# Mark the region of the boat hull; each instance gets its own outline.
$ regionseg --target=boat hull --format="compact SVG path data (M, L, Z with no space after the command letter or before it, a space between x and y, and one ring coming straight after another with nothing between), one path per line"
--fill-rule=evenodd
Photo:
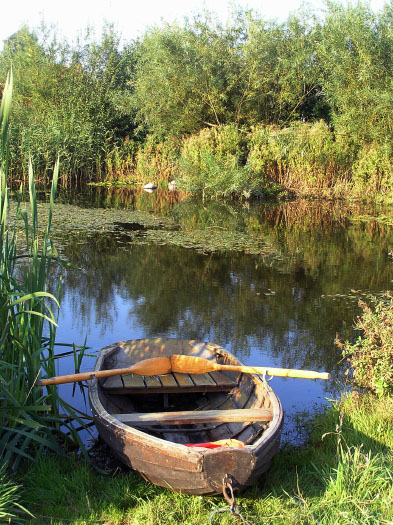
M283 418L283 414L280 402L268 385L255 376L246 379L242 390L232 389L228 397L240 399L246 386L252 392L246 396L245 406L270 406L273 412L273 419L269 424L258 428L257 424L221 424L209 431L209 436L221 438L237 436L245 443L243 447L223 447L212 449L184 446L184 439L194 439L192 432L207 431L205 424L201 429L191 427L178 432L168 429L158 427L149 432L122 423L113 412L112 401L119 403L119 397L110 399L99 380L93 380L89 390L89 399L93 415L99 434L118 458L148 481L171 490L188 494L216 494L222 492L224 475L232 477L234 488L242 489L253 484L268 468L279 447ZM232 364L240 364L236 358L217 345L192 341L183 341L181 346L182 352L205 357L224 359ZM114 366L110 358L123 348L142 347L141 339L117 343L102 350L95 369L101 369L107 359L107 366ZM158 354L150 349L161 348L161 354L179 353L179 340L157 339L155 340L143 340L143 344L152 351L144 353L145 357L151 357ZM209 394L213 399L218 399L221 405L229 402L224 398L228 394L220 393L214 398L214 394ZM121 396L122 404L127 403L127 396ZM246 444L248 434L253 443ZM265 395L259 400L254 398L261 397L261 389ZM140 359L140 353L134 358Z

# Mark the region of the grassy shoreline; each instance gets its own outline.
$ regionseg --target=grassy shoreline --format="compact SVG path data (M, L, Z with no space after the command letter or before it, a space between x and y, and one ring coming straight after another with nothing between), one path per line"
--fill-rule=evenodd
M345 395L312 421L309 442L302 448L283 448L275 458L271 469L256 485L237 497L243 517L251 523L276 524L308 523L337 524L357 523L368 524L390 523L393 518L393 398L377 398L369 394L362 396L355 394ZM167 524L180 523L193 524L208 523L211 513L226 506L223 498L178 495L146 483L133 472L117 473L106 476L97 473L80 459L43 456L16 480L24 487L21 503L37 517L30 523L83 524L91 523L124 524ZM213 515L212 523L234 524L237 520L227 512Z

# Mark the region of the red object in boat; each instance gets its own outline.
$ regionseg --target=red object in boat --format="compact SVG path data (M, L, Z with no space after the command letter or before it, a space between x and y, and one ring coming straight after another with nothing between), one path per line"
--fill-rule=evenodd
M225 447L245 447L245 444L241 441L234 439L228 439L224 440L220 440L211 442L207 442L195 444L185 444L185 446L190 447L199 447L212 449L216 448Z

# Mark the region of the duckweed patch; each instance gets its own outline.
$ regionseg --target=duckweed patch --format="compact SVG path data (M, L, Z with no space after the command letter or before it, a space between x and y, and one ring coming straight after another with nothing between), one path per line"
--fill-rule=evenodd
M284 259L280 249L260 234L251 234L246 231L234 231L220 227L208 227L203 230L194 230L184 227L171 217L158 217L147 212L127 209L122 210L102 208L81 208L75 205L57 204L53 219L53 236L57 241L64 242L71 235L75 242L83 244L86 240L83 234L105 234L113 235L123 247L129 244L151 244L175 246L197 250L201 253L212 253L228 251L235 251L265 257L269 260L279 261ZM44 234L48 209L48 205L44 203L38 203L39 230ZM11 213L12 222L16 220L14 209ZM19 221L20 233L24 225Z
M279 250L264 240L257 237L251 238L245 233L217 230L196 231L188 232L180 231L148 230L144 239L147 242L164 245L172 245L187 248L195 249L199 252L204 253L209 253L225 251L241 251L249 254L262 256L276 259L281 257ZM143 243L143 240L138 241Z
M378 293L371 293L367 291L357 290L352 290L347 293L326 294L322 294L321 298L337 300L349 301L353 303L357 303L362 300L371 300L376 297L382 301L386 295L386 291L382 291Z
M134 211L126 209L90 208L82 208L74 205L64 204L57 204L52 221L54 234L58 237L65 233L83 231L91 233L106 232L112 232L116 230L119 224L140 224L146 228L158 228L173 229L177 225L169 218L157 217L146 212L142 211ZM49 206L45 203L38 203L38 229L44 233ZM10 219L16 221L15 211L12 207ZM23 226L22 222L19 223L21 231Z

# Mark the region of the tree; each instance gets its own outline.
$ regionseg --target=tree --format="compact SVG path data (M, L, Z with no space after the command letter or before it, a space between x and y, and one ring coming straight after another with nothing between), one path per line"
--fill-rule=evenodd
M60 44L55 38L41 31L33 32L24 27L8 40L0 57L0 76L5 79L5 72L13 65L15 81L15 100L10 149L13 160L13 169L21 173L27 165L27 156L31 154L37 172L41 175L51 172L56 157L59 152L62 170L74 175L86 174L90 176L100 170L106 154L117 140L121 140L132 133L135 127L131 104L130 80L134 74L135 54L134 43L121 47L120 39L110 25L103 30L101 38L97 43L88 32L84 41L73 48L65 42Z
M244 47L245 70L249 72L249 89L244 109L250 123L279 124L284 124L300 118L310 120L327 117L328 111L323 99L323 95L319 79L319 66L315 50L316 44L320 37L320 26L315 17L305 11L290 17L285 23L265 22L261 19L255 19L250 25L248 39Z
M167 25L161 29L156 28L150 31L143 40L138 61L135 85L135 103L139 122L149 130L162 137L197 132L205 126L215 126L237 120L236 107L236 97L242 86L242 66L241 43L245 28L240 24L225 28L207 15L193 20L193 24L186 22L185 26Z
M349 135L358 143L363 143L391 141L393 130L393 116L391 110L391 104L393 93L392 73L393 69L393 36L392 29L393 15L392 8L388 7L379 15L373 13L370 7L361 4L354 7L344 7L333 2L328 4L328 11L323 31L323 37L318 45L317 52L323 68L323 86L332 109L332 114L336 132Z

